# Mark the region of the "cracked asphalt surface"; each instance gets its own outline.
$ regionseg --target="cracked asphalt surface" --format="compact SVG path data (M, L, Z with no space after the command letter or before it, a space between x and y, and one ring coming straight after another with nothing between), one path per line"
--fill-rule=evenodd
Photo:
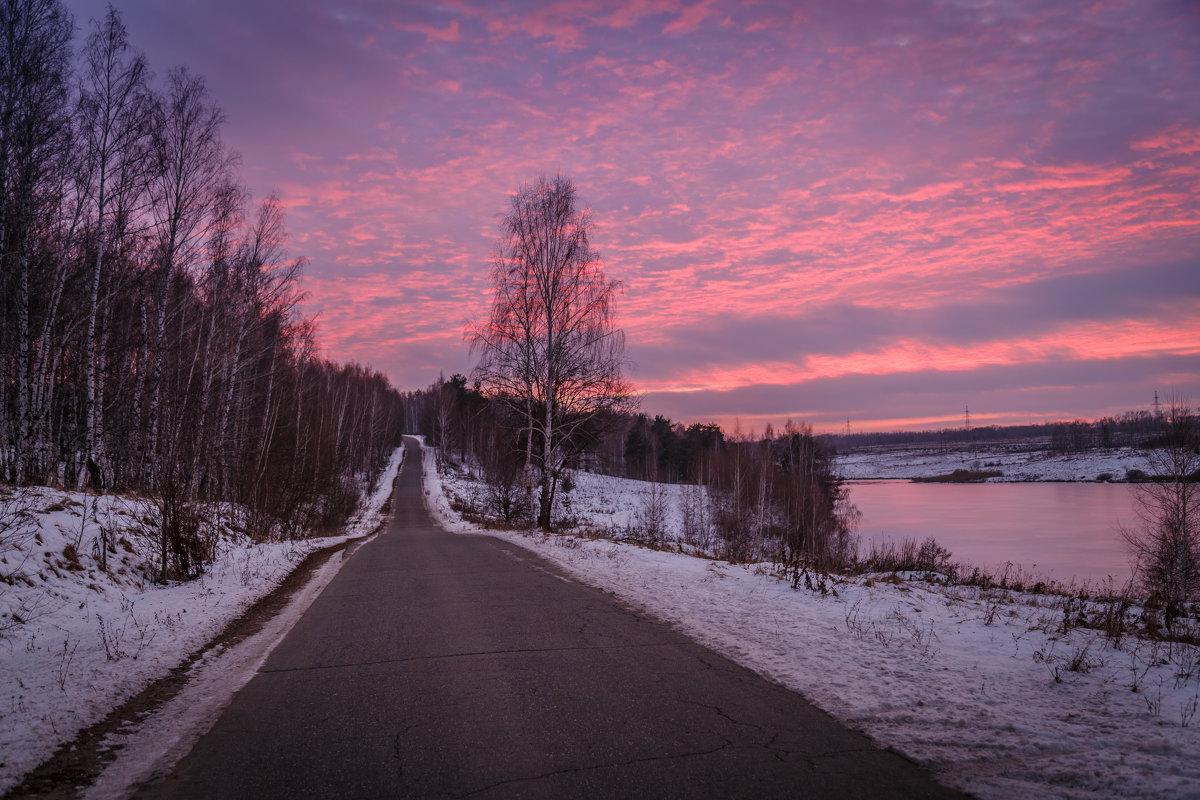
M388 530L358 549L209 731L169 775L139 788L138 798L275 797L677 797L946 798L963 796L934 783L926 771L837 723L805 699L698 645L675 630L571 579L528 551L490 537L447 534L432 523L421 501L420 454L410 439Z

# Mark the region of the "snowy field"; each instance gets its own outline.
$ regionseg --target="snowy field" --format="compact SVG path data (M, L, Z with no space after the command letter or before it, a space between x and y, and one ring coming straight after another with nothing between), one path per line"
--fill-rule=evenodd
M844 477L851 480L882 479L906 479L944 475L959 469L1001 471L1002 477L988 479L993 482L1030 481L1094 481L1104 474L1111 480L1123 480L1130 469L1146 469L1145 458L1134 448L1099 449L1077 453L1058 453L1034 447L1031 443L982 443L972 446L880 447L864 448L837 455L835 468Z
M145 510L135 501L41 488L29 490L34 524L13 548L4 548L0 567L0 793L10 789L19 779L82 729L104 718L113 708L171 670L279 584L304 556L313 550L372 532L378 525L404 450L397 448L377 487L339 537L254 545L231 524L225 526L215 562L196 581L160 586L149 581L147 564L155 559L154 543L142 533ZM100 524L116 532L118 554L110 554L109 571L102 571L93 553Z
M1125 640L1118 651L1096 632L1064 625L1063 599L932 585L909 576L865 576L828 585L829 592L795 590L774 575L770 565L736 565L589 536L485 531L539 553L577 577L671 623L695 639L807 697L838 718L929 767L941 781L984 798L1179 798L1200 796L1200 664L1196 649ZM636 521L653 491L668 491L669 525L678 525L684 488L578 474L565 513L593 530L619 534ZM481 532L452 511L453 495L463 499L482 490L460 470L438 475L431 450L425 452L426 502L442 525L461 534Z

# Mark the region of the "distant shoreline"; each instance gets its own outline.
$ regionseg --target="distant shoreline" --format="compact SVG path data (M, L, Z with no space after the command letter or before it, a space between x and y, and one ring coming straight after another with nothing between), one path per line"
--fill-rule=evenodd
M848 481L877 480L921 480L925 482L959 473L983 473L986 477L964 480L948 479L944 482L998 483L1031 482L1125 482L1131 470L1144 472L1147 466L1140 450L1130 447L1108 448L1069 452L1054 451L1027 440L987 443L900 446L894 445L866 446L838 454L834 462L840 475Z

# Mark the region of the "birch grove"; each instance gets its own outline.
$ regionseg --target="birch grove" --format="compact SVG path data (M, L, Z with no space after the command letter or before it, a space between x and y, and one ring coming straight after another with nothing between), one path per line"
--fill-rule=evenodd
M59 0L0 0L0 481L17 484L40 483L99 491L148 492L160 509L161 577L185 577L201 570L205 554L188 541L198 505L237 504L256 536L301 535L340 524L352 511L362 485L374 480L402 431L402 400L384 376L357 365L338 365L319 358L315 326L299 314L303 260L288 257L281 200L273 196L255 204L237 180L237 159L221 142L224 117L201 77L177 67L156 83L114 9L83 27L83 48L73 53L74 21Z

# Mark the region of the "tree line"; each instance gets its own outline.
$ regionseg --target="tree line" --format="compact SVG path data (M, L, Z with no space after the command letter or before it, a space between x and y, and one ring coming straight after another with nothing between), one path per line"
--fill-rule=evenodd
M1078 420L1019 425L946 428L936 430L823 434L822 438L841 452L860 447L948 444L991 443L1035 439L1048 448L1063 452L1145 446L1161 436L1166 426L1166 416L1161 408L1156 410L1131 410L1116 416L1109 416L1094 420Z
M597 420L588 444L563 465L568 490L571 470L582 470L662 484L683 484L683 507L677 516L684 529L673 532L701 550L737 561L774 560L787 566L832 568L852 559L855 512L849 504L846 488L834 469L834 451L805 425L787 424L781 431L769 427L762 435L729 435L714 423L682 425L662 416L625 412ZM539 507L530 490L525 471L526 433L520 420L463 374L439 379L425 389L402 394L408 421L440 454L480 478L488 488L481 507L473 510L485 521L510 526L538 525ZM650 544L664 544L666 507L642 509L642 530L632 533Z
M91 24L80 52L73 52L75 22L59 0L0 0L0 361L0 477L11 483L46 483L96 491L133 490L152 494L160 512L162 576L195 574L205 554L197 548L195 502L231 502L244 506L253 535L263 537L337 525L353 510L362 483L373 481L403 429L401 397L383 376L357 365L337 365L319 357L314 325L300 315L302 259L288 259L282 205L274 195L255 205L237 178L238 159L221 141L224 117L199 76L182 67L172 68L159 81L129 41L119 13L113 7Z

